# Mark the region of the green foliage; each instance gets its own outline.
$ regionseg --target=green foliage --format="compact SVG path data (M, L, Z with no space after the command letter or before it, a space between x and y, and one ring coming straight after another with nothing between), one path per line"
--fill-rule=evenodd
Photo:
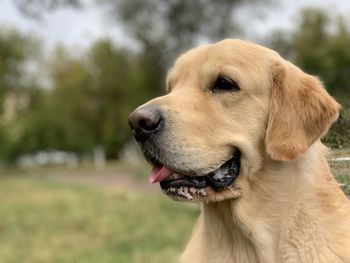
M220 39L234 32L239 32L237 22L234 18L233 11L245 1L239 0L232 1L228 0L211 1L207 0L181 1L181 0L170 1L152 0L148 1L136 0L106 1L104 2L111 8L111 16L122 22L137 41L141 44L144 49L152 46L163 52L163 57L172 59L178 52L188 48L197 43L201 38Z
M1 106L5 95L9 92L17 92L25 86L24 79L25 74L24 67L25 63L31 58L31 56L35 55L37 50L37 41L33 38L28 35L22 34L10 28L4 27L0 32L0 104ZM0 113L4 110L0 107Z
M337 181L340 183L343 190L346 195L350 195L350 174L342 174L344 175L340 175L336 177Z
M58 47L49 57L45 64L37 59L38 65L43 66L52 85L48 88L38 84L43 79L35 79L29 86L27 81L21 81L21 68L25 68L30 51L27 39L16 33L6 37L6 41L0 41L0 60L10 62L0 64L0 86L9 87L4 89L1 98L6 96L21 84L25 89L21 89L14 103L23 98L28 102L23 109L16 109L16 118L4 124L4 132L0 134L0 140L10 142L9 148L11 153L5 159L5 154L0 155L0 159L13 161L23 153L33 153L37 151L55 149L71 151L81 154L91 154L95 146L103 146L109 158L115 158L120 148L131 137L127 121L128 116L133 109L149 99L162 93L165 73L174 57L180 52L204 40L215 40L238 31L238 24L233 15L233 10L245 3L241 0L231 1L226 0L212 1L206 0L184 1L167 1L153 0L149 1L131 0L112 1L104 0L103 3L111 18L126 29L133 42L140 46L137 51L120 48L108 39L101 39L92 44L90 48L77 55L70 53L63 47ZM26 1L18 0L15 4L24 15L39 20L44 14L66 7L83 7L86 3L79 0L43 0ZM253 0L249 4L260 2L260 0ZM8 65L3 71L1 65ZM11 138L4 139L9 134Z
M340 112L339 118L332 126L329 131L326 135L322 140L326 145L332 148L336 148L349 147L350 145L350 108L346 109L342 109Z
M20 154L52 149L71 151L81 154L87 153L91 154L96 145L103 146L107 153L107 157L116 158L118 150L130 136L127 118L132 110L153 95L152 88L148 88L149 83L144 81L147 77L142 70L141 62L139 58L128 50L117 48L109 39L96 41L82 57L75 57L70 54L62 47L57 48L46 65L52 84L51 89L30 88L26 94L28 104L24 111L18 111L18 116L13 126L16 130L15 156Z
M8 129L4 124L0 123L0 164L9 162L12 160L13 160L15 154L14 151L13 142L11 141L11 137Z
M291 33L276 32L272 35L270 45L277 50L283 55L290 58L293 62L307 72L319 76L324 83L329 93L335 97L345 108L341 110L339 120L335 122L328 133L322 140L330 147L335 148L345 147L350 145L350 110L346 108L350 105L350 38L350 34L349 29L346 25L344 18L340 16L333 18L323 10L315 9L305 9L301 14L297 28Z
M104 0L106 8L109 12L111 18L115 20L118 24L122 25L126 32L138 45L141 48L143 69L147 71L147 81L150 85L158 94L163 90L165 73L175 58L182 52L200 43L220 40L224 38L234 37L234 34L241 33L243 26L238 22L233 12L243 5L256 5L259 3L268 3L272 0L253 0L249 1L239 0L219 0L215 1L207 0L193 0L189 1L177 0L168 1L156 0L122 0L118 1Z
M137 82L137 78L134 78L134 74L140 74L137 71L135 57L126 50L120 49L116 49L110 41L106 40L102 40L95 43L90 50L88 57L88 65L90 65L91 83L89 90L90 94L90 102L93 106L90 116L90 128L96 141L105 147L109 156L116 156L117 151L129 136L129 130L127 120L128 116L134 107L143 100L146 93Z
M17 143L16 139L17 133L17 124L14 119L15 112L22 108L26 102L23 95L30 89L33 88L33 82L31 77L26 70L26 66L29 61L34 59L37 55L38 47L38 43L36 39L31 36L20 33L10 28L3 27L0 33L0 162L7 162L13 160L16 155L16 149Z
M7 106L2 103L5 97L14 96L15 106L15 117L0 119L0 161L14 161L20 154L53 149L72 151L81 155L90 154L96 146L102 146L106 151L108 158L115 158L119 150L131 136L127 122L128 115L134 108L151 98L160 94L164 85L164 76L170 60L182 50L203 40L211 40L225 36L238 29L231 11L241 5L243 1L210 1L206 0L186 1L162 1L158 0L144 1L137 0L112 2L105 0L105 5L110 8L110 15L121 23L140 47L137 51L120 47L108 39L102 39L92 43L90 47L76 55L61 46L57 48L44 63L37 58L38 43L31 37L12 31L0 31L0 102L2 106L0 112ZM350 34L343 19L339 17L335 22L326 14L319 10L307 10L302 13L298 26L293 33L276 32L271 38L271 45L306 71L320 76L330 93L346 106L350 99L350 48ZM324 142L331 147L341 147L349 145L349 117L342 117L332 127ZM34 61L46 72L50 87L43 85L42 78L26 73L27 63ZM348 116L347 110L343 110L340 116ZM64 6L70 2L65 0L59 3ZM41 1L31 1L35 5Z
M270 45L277 50L283 55L290 58L293 62L307 72L319 76L324 83L328 91L347 107L350 102L350 43L350 33L343 17L339 16L335 18L331 16L323 10L315 9L305 9L300 16L299 22L293 32L276 32L271 36Z

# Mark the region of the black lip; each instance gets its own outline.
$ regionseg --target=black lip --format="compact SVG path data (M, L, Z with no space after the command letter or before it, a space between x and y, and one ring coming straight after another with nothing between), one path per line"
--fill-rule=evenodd
M204 176L189 176L185 175L178 179L161 181L160 185L163 190L166 190L170 188L177 188L185 186L186 187L193 187L199 189L209 187L216 191L220 191L230 186L235 181L239 174L240 170L240 152L237 150L231 159L225 162L221 167L214 171ZM215 179L215 172L219 170L224 168L225 174L220 180Z
M207 184L205 176L195 176L197 177L184 176L184 177L180 179L172 180L161 181L160 184L161 188L164 190L165 190L172 187L175 188L181 187L182 186L200 188L204 188L208 185Z

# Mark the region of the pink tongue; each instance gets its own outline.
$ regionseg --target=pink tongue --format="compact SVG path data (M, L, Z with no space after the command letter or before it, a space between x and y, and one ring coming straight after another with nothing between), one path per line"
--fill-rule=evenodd
M169 169L164 166L154 166L154 167L151 172L149 179L149 183L156 183L161 181L167 177L172 173Z

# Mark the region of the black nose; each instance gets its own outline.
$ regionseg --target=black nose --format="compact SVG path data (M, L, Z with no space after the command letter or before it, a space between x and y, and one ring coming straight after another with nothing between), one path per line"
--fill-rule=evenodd
M151 106L146 106L141 108L140 108L131 113L130 117L129 118L129 123L131 128L134 132L135 139L139 142L145 142L152 133L154 133L160 129L162 118L162 116L159 109L155 107Z

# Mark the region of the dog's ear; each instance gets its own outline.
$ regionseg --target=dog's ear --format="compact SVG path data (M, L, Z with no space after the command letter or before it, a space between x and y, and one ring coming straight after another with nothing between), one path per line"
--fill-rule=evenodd
M315 77L305 73L292 64L286 61L278 61L273 68L273 84L270 105L270 111L266 136L265 140L267 153L272 159L282 161L293 160L304 154L311 145L326 132L332 123L338 117L339 105L326 91L323 87L321 82Z

